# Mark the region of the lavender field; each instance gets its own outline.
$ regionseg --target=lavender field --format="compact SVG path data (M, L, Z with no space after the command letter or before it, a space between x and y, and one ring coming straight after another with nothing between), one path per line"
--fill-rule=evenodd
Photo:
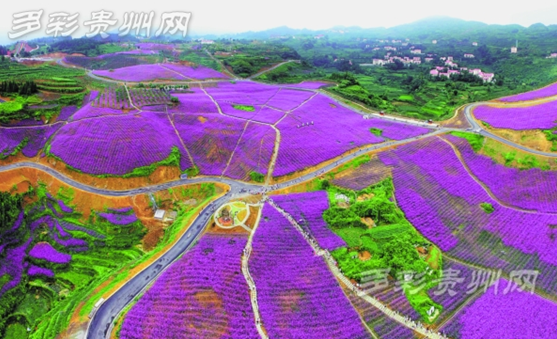
M445 138L457 147L465 163L476 177L489 187L489 188L499 199L507 204L524 209L539 212L557 213L557 172L553 171L545 171L538 168L534 168L526 170L521 170L509 167L496 163L490 158L484 155L476 154L465 139L447 135Z
M557 95L557 82L548 86L532 91L519 94L498 99L499 101L508 102L512 102L527 101L539 99L547 97L551 97Z
M458 315L442 328L443 332L452 337L466 339L492 337L503 338L551 338L557 336L557 321L555 315L557 311L556 304L529 292L520 292L516 291L505 293L506 288L510 290L508 280L500 279L482 295L463 310Z
M187 81L193 80L216 79L223 79L228 77L212 69L201 66L192 67L168 63L170 64L141 64L133 66L119 68L111 70L101 70L93 71L94 75L122 81L137 82L144 82L158 80Z
M538 267L546 273L540 279L540 285L547 291L554 291L557 257L551 234L557 221L557 214L529 212L516 208L503 206L489 196L478 183L473 180L450 147L438 138L431 138L400 147L395 150L380 154L380 159L388 166L392 167L397 201L407 218L420 232L444 251L460 259L492 268L499 268L509 272L514 269L530 269ZM495 210L487 214L479 205L483 203L490 203Z
M377 119L364 119L358 114L337 104L330 97L312 91L319 83L306 83L290 85L271 85L248 81L220 82L204 88L191 88L186 91L137 88L109 87L100 93L95 90L84 97L82 108L71 106L63 109L58 118L59 124L23 128L13 127L0 130L7 137L0 140L0 148L4 157L21 150L26 157L36 156L42 150L76 170L87 174L120 176L131 175L136 170L163 162L175 164L177 160L182 171L195 166L201 174L215 176L224 175L234 179L249 180L252 173L280 177L315 166L363 146L380 143L390 140L401 140L429 133L430 129ZM176 65L146 65L116 69L113 73L122 75L125 81L127 76L160 77L159 70L171 77L189 74L191 67ZM269 166L276 157L273 173L269 173ZM371 128L382 131L380 137L371 132ZM197 67L194 72L202 72L203 68Z
M254 237L253 248L249 263L251 274L257 287L259 308L262 320L270 337L290 337L321 338L325 337L344 338L370 338L355 311L332 274L328 269L322 258L313 255L313 251L301 234L277 211L267 203L263 210L263 218Z
M544 129L550 129L557 126L557 100L526 107L499 107L484 105L478 107L474 109L473 113L476 118L487 123L496 128L501 128L517 130Z
M80 120L62 127L51 143L50 152L55 156L61 159L67 164L85 173L99 175L103 174L122 175L132 172L136 168L147 166L165 159L169 157L173 148L183 149L171 124L165 116L155 113L141 113L140 115L124 114L117 116L107 116L102 119L88 119ZM179 161L182 169L191 167L188 156L181 156ZM187 154L184 150L179 154Z
M169 9L166 3L153 3L152 10L137 5L126 12L95 8L90 20L71 9L47 9L34 12L5 13L15 19L0 49L0 339L425 339L557 339L557 152L557 119L557 26L548 23L553 16L530 3L504 7L508 14L484 4L465 19L461 8L471 4L404 2L313 6L311 15L295 13L284 23L275 25L289 4L233 4ZM521 18L524 24L487 25L472 17L484 13L496 22L504 15ZM244 28L252 24L273 25L260 32ZM413 6L437 15L423 20ZM71 37L71 26L80 21L83 26ZM243 19L238 26L223 18ZM539 89L513 95L522 88ZM34 32L46 28L46 37Z
M139 300L126 315L120 334L121 339L144 338L176 338L185 336L199 338L259 338L255 326L253 313L250 303L248 285L240 272L242 251L248 237L207 234L201 238L196 246L160 276L155 283Z
M323 212L330 207L326 191L317 191L315 192L301 193L295 194L281 195L273 197L273 201L282 209L292 216L301 226L305 227L322 248L332 251L340 247L346 246L345 242L337 235L330 230L322 217Z

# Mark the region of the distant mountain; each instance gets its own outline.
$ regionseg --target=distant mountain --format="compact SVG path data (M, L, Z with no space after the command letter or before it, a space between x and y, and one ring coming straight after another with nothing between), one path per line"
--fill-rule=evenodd
M525 35L542 34L555 34L557 30L557 25L546 26L540 23L532 25L527 28L517 24L509 25L490 25L485 23L441 16L422 19L411 23L388 28L381 27L371 28L363 28L355 26L350 27L338 26L323 30L295 29L283 26L256 32L251 31L235 34L207 35L203 37L215 39L221 37L243 39L264 39L283 36L287 37L296 36L327 35L331 37L339 36L352 37L362 37L382 39L402 39L407 38L421 41L450 39L451 40L478 40L487 36L494 37L500 37L509 43L514 39L519 39Z

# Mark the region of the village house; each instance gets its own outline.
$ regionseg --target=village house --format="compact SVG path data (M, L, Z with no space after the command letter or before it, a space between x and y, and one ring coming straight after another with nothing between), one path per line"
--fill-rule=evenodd
M474 55L469 53L465 53L464 56L464 58L472 58L476 57Z

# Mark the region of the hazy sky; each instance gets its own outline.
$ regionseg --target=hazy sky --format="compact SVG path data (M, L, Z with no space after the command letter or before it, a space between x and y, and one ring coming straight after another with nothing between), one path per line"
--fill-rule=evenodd
M88 32L81 22L90 20L91 12L102 10L113 12L118 22L113 28L117 28L122 24L125 12L155 12L155 20L153 32L158 28L158 18L164 12L183 11L192 13L189 29L190 34L227 33L236 33L250 30L257 31L284 25L295 28L323 29L339 25L369 27L390 27L415 21L430 16L442 15L494 24L509 24L513 23L528 26L534 23L557 24L557 4L551 0L532 0L516 2L485 0L452 1L442 0L380 0L355 1L347 0L330 1L290 0L266 1L247 0L205 1L145 1L129 3L125 2L100 0L90 1L65 1L24 0L26 1L5 1L0 12L0 44L14 42L8 38L8 32L12 30L13 14L33 10L43 9L42 28L38 33L24 38L44 36L49 14L62 11L72 14L79 12L79 30L71 35L76 38Z

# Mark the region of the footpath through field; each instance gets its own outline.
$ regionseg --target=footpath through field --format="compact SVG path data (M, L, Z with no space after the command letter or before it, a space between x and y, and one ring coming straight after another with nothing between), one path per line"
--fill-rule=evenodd
M257 300L257 291L255 283L249 271L249 258L251 254L253 238L259 224L262 212L262 208L259 208L258 216L253 228L250 233L248 240L245 247L243 251L242 260L242 272L247 283L250 291L250 299L254 315L255 324L258 331L262 339L268 339L266 332L262 323Z
M320 248L315 240L308 233L304 232L300 225L295 220L292 216L275 204L273 200L265 196L263 200L267 202L272 206L287 219L304 238L313 249L316 254L323 257L329 268L338 280L339 280L350 289L356 293L356 295L372 305L381 311L387 316L408 328L428 338L435 339L447 339L447 337L438 332L424 327L422 323L413 321L407 317L403 316L396 311L394 311L387 307L378 300L358 288L340 272L329 252Z

